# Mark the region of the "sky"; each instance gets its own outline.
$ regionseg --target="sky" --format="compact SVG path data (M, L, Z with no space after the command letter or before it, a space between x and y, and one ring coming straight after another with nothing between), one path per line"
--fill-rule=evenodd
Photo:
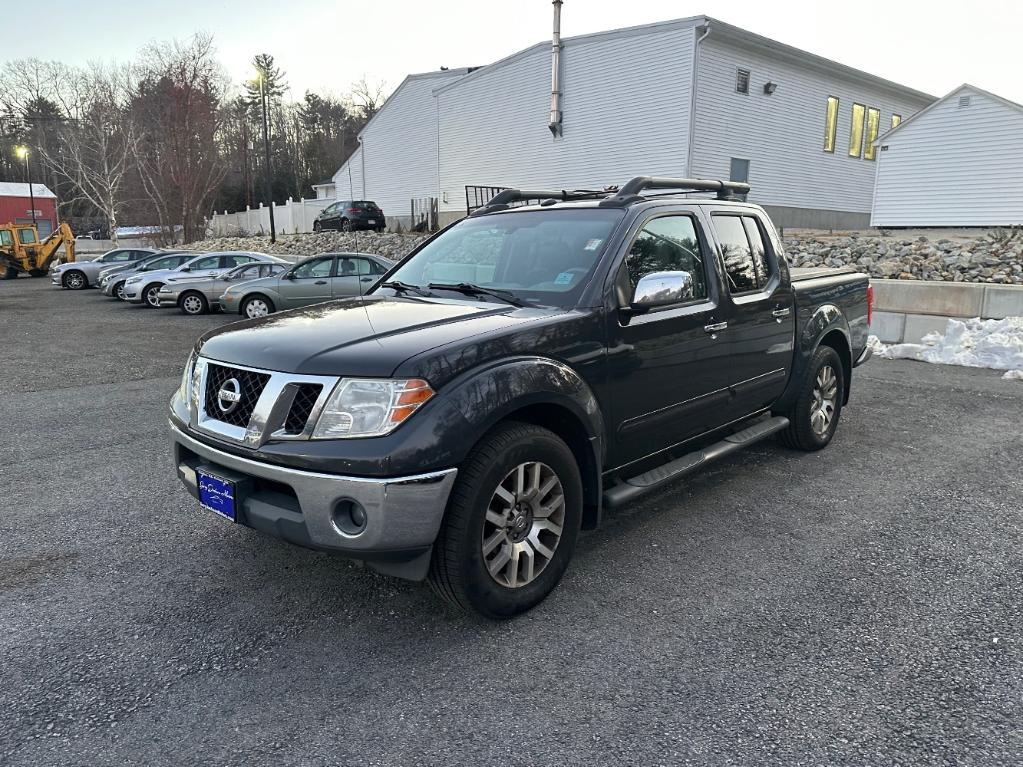
M271 53L286 74L292 99L300 99L306 90L342 95L359 79L383 84L390 93L408 73L487 64L550 37L552 12L550 0L365 0L356 3L349 0L132 0L48 0L45 25L32 35L6 35L0 58L56 58L75 65L94 60L126 60L148 41L187 37L200 30L213 33L220 60L237 83L251 77L251 58L259 52ZM946 0L858 0L851 2L735 0L564 0L562 34L567 36L703 14L939 97L965 81L1023 103L1023 67L1019 64L1020 32L1023 27L1023 3L1006 0L973 0L968 4Z

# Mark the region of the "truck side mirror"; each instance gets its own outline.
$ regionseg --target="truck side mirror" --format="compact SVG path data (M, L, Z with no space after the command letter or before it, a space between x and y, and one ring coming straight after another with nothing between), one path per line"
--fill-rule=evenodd
M667 271L650 273L641 277L637 284L628 308L631 313L635 314L644 313L658 307L685 302L694 299L694 288L692 274L686 271Z

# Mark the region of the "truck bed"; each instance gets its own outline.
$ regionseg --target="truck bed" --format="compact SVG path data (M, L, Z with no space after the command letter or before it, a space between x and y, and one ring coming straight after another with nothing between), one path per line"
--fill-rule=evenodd
M857 270L849 266L836 268L824 267L814 267L790 268L790 281L794 283L822 277L856 273Z

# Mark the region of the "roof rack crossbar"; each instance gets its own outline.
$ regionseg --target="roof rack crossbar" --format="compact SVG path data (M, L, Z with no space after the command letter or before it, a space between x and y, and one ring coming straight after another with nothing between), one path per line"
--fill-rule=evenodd
M648 189L660 189L684 191L701 191L716 192L718 199L730 199L738 195L747 194L750 190L750 185L746 183L729 181L701 179L680 179L661 177L635 177L622 186L615 197L622 199L635 196Z
M517 202L553 200L562 201L593 199L605 197L615 193L615 189L597 191L593 190L569 190L545 191L531 190L505 189L498 193L483 206L475 211L472 215L494 212L499 209L504 209Z

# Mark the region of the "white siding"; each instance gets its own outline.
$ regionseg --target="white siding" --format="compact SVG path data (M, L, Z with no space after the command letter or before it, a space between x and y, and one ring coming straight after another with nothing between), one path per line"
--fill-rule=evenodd
M627 34L621 32L564 39L562 56L563 136L554 139L548 130L551 72L550 45L538 45L471 75L439 93L441 211L465 210L465 185L486 185L560 189L593 188L622 183L633 175L682 175L686 166L694 37L693 21L652 26Z
M806 63L746 45L741 46L715 35L713 21L711 35L700 44L692 167L693 176L728 179L732 157L750 160L751 202L779 206L869 214L876 162L848 156L852 104L857 103L881 109L880 133L888 130L893 112L906 118L930 103L839 72L816 68ZM834 154L823 152L826 102L829 95L840 98L837 136ZM751 71L749 95L735 92L737 67ZM766 95L762 88L768 80L778 85L773 95Z
M887 140L887 151L880 151L871 224L877 226L989 226L1023 224L1023 110L971 88L959 88L911 123L901 128ZM970 95L970 105L960 109L958 98L963 95Z
M363 170L362 151L361 147L353 152L349 158L335 174L332 179L335 186L335 199L360 199L365 197L365 186L363 182Z

